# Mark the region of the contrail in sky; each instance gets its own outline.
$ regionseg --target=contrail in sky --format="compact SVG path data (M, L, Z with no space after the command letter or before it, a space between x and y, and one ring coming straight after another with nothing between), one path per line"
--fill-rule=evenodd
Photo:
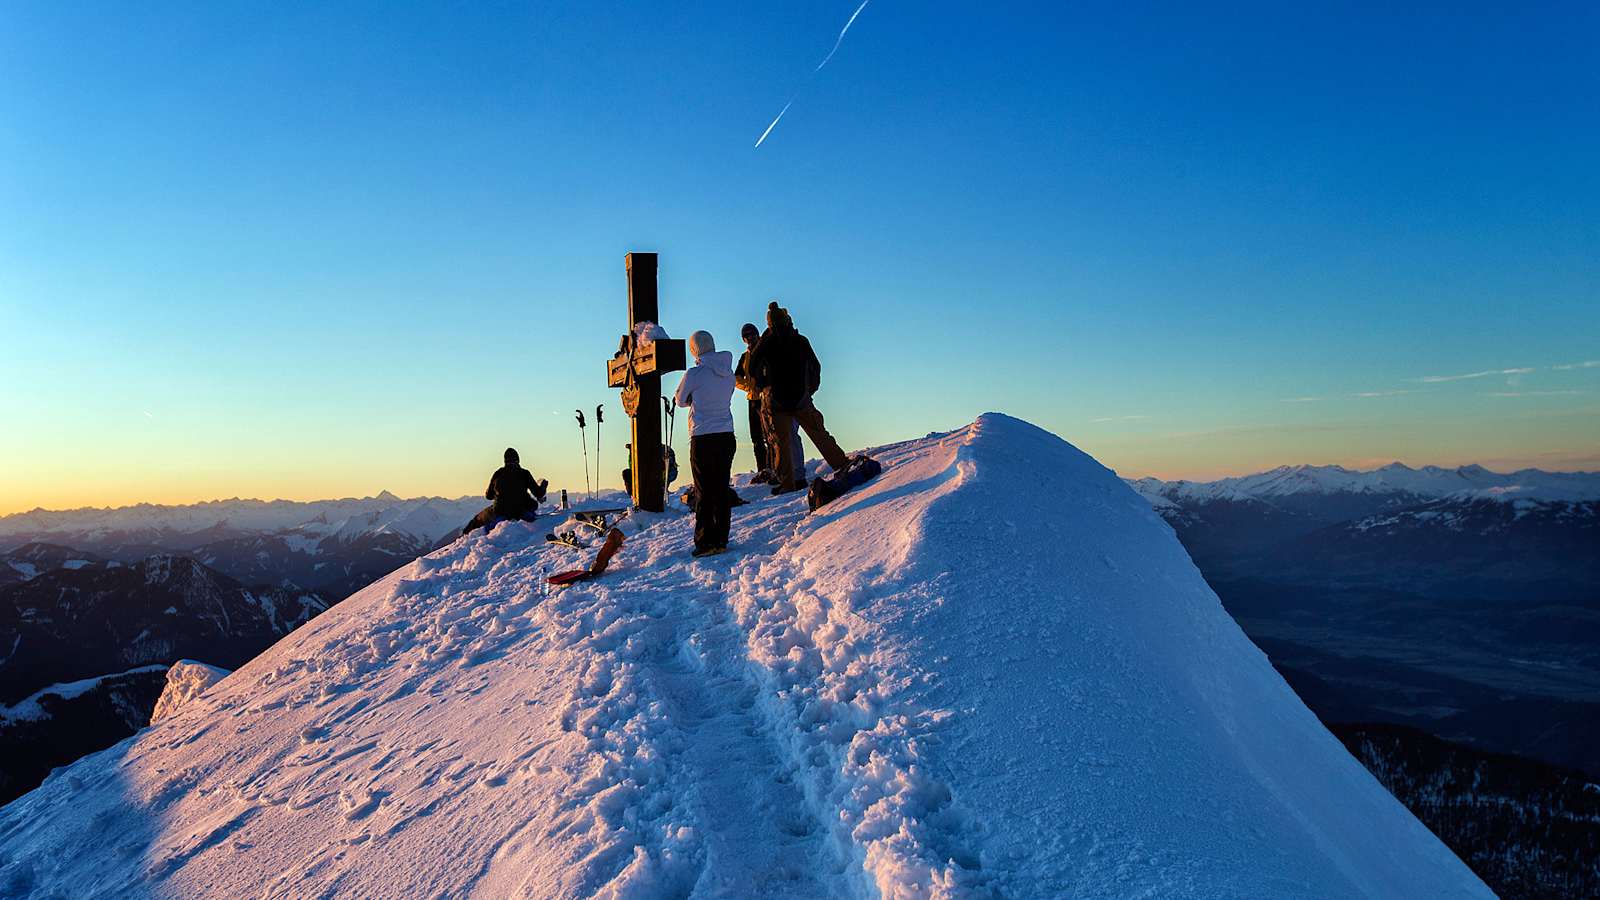
M839 33L833 46L821 62L810 74L814 75L822 69L834 56L840 47L845 36L870 0L863 0L848 19ZM754 147L758 149L771 133L798 96L798 89L775 118L770 123L755 143Z
M759 148L770 134L793 103L793 98L785 105L775 119L769 125L759 138L755 144L755 148Z
M820 71L833 57L839 48L846 34L856 19L871 0L864 0L849 18L839 33L834 46L814 71Z

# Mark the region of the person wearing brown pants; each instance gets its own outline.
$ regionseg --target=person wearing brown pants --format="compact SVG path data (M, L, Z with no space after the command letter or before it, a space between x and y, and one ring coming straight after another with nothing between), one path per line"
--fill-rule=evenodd
M842 472L849 464L849 458L825 427L823 416L808 396L799 409L790 411L773 409L771 415L775 434L792 434L796 425L808 436L834 472ZM777 451L780 486L774 493L782 493L802 489L802 476L796 473L804 464L803 459L796 459L798 440L796 435L792 440L778 442Z
M748 368L756 386L763 391L764 408L772 424L768 439L777 463L775 473L781 483L772 491L776 494L797 490L801 487L795 470L804 462L796 458L795 442L784 439L793 434L796 424L809 437L835 472L842 472L849 466L849 458L826 429L822 415L811 399L820 386L820 364L808 340L795 329L790 315L774 301L767 310L768 328L750 354Z

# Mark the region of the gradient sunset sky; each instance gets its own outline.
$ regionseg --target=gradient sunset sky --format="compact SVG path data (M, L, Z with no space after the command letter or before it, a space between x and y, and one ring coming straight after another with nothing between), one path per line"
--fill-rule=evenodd
M626 422L601 366L626 324L624 252L661 252L664 325L677 336L707 327L726 348L774 296L790 307L824 359L819 405L844 446L856 448L956 427L991 409L1013 413L1057 432L1125 475L1212 477L1299 462L1600 469L1600 8L1592 3L1298 9L1298 5L869 3L839 40L859 0L796 3L562 4L6 3L0 23L0 511L211 499L477 493L509 444L556 486L583 487L575 409L606 403L605 481L618 484Z

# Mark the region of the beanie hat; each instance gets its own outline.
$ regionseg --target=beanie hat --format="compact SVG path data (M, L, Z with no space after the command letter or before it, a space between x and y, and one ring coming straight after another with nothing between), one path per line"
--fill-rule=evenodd
M716 348L712 334L704 330L697 330L688 338L688 347L692 355L697 358L705 354L714 352Z
M776 300L769 302L766 314L767 323L769 327L775 325L781 320L783 313Z
M760 336L760 331L754 323L746 323L742 326L741 333L741 337L745 339Z
M519 461L519 455L516 449L508 447L504 453L504 459L507 464L515 463Z

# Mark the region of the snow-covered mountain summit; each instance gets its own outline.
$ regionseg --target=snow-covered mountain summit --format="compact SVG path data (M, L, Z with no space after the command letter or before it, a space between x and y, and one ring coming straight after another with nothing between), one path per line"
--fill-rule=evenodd
M1488 896L1488 890L1324 731L1227 615L1160 517L1112 473L1056 437L1015 419L989 414L966 428L878 450L885 474L809 517L800 497L758 497L735 513L734 554L691 562L689 521L669 514L642 520L604 579L556 592L543 575L578 561L574 551L542 542L543 527L508 522L429 554L336 606L148 730L58 772L40 788L0 811L0 891L8 895L813 897L920 896Z

